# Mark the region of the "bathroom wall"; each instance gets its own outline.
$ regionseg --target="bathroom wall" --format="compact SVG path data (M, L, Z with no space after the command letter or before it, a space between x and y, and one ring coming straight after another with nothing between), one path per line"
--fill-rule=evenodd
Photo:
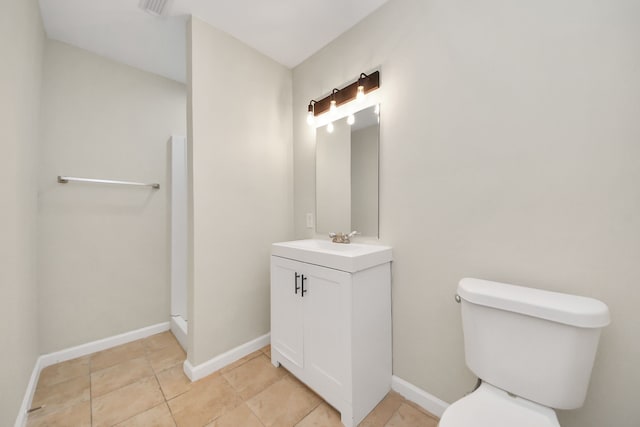
M293 70L293 105L296 237L303 238L314 234L305 228L305 213L314 211L314 132L304 122L308 100L330 92L331 88L352 82L360 72L381 66L382 109L380 167L380 241L394 247L393 288L394 374L451 403L473 387L474 376L465 368L459 308L453 299L459 279L471 276L596 297L609 304L613 322L603 333L585 407L559 414L563 427L635 426L640 418L640 407L636 402L640 371L637 366L640 292L640 194L637 187L640 180L640 78L640 2L629 0L598 1L472 2L456 0L393 0Z
M13 426L38 354L38 325L36 267L36 168L39 106L42 76L42 61L45 38L37 0L5 2L0 18L0 54L2 58L0 69L0 127L2 134L0 161L0 284L0 348L2 352L0 368L0 425Z
M39 173L39 216L40 350L45 353L84 343L169 320L168 185L168 142L172 133L186 135L186 90L183 84L120 64L75 47L54 41L47 41L42 106L42 130ZM161 183L159 189L75 183L60 184L55 181L58 175Z
M269 259L271 243L291 239L293 235L292 137L291 112L292 92L291 71L227 35L193 17L188 30L189 158L191 169L190 219L190 257L188 358L193 365L200 364L228 350L269 332Z

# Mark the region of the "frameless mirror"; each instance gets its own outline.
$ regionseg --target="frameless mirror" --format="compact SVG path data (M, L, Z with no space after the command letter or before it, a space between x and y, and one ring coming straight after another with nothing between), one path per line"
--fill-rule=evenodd
M378 236L378 192L379 138L379 104L357 112L351 117L342 118L322 127L316 128L316 233L359 231L363 236Z

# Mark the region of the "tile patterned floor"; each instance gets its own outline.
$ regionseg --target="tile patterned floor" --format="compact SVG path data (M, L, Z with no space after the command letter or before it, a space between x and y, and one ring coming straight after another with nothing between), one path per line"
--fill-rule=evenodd
M312 391L282 368L275 368L270 362L270 346L263 348L197 382L191 383L183 373L182 364L187 356L169 331L137 341L45 368L41 374L31 407L42 407L30 413L26 426L60 426L79 427L88 426L148 427L342 427L339 414ZM437 427L437 418L391 391L359 426L364 427Z

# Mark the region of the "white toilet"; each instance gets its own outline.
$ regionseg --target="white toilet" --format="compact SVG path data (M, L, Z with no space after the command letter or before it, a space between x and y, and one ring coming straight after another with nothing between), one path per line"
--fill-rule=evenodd
M560 427L554 409L573 409L581 407L585 398L601 330L610 321L608 307L600 301L589 298L476 279L466 278L459 282L457 299L461 304L466 363L470 370L482 380L480 388L450 405L441 417L439 427Z

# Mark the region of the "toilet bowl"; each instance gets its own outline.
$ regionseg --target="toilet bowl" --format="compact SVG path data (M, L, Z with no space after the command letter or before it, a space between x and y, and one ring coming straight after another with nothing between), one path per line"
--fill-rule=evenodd
M475 391L450 405L444 412L439 427L560 427L554 409L573 409L581 407L584 402L602 328L610 322L608 307L600 301L590 298L477 279L466 278L460 281L456 298L461 306L466 365L483 382Z
M441 418L439 427L560 427L556 414L552 409L518 397L511 396L506 392L486 383L482 383L478 389L449 406Z

